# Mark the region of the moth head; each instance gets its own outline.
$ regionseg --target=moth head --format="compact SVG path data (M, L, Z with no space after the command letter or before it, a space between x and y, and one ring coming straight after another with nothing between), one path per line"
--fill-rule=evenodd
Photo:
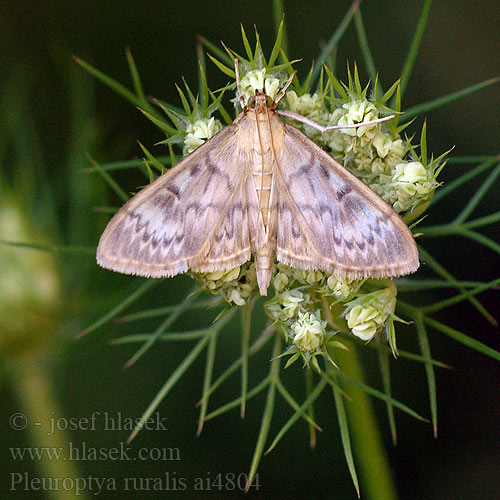
M270 96L266 95L264 89L257 89L254 96L250 97L247 104L247 108L254 109L258 112L265 109L274 109L274 101Z

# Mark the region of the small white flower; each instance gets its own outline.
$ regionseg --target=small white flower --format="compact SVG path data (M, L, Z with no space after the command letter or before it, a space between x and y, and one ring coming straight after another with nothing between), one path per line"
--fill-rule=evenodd
M225 271L214 271L216 272L206 273L204 276L206 280L212 281L216 281L221 279L223 275L227 272Z
M300 351L307 352L315 352L323 343L327 322L321 319L319 309L315 312L299 312L299 319L292 324L290 328L293 337L292 342Z
M228 298L229 302L234 302L236 305L241 306L245 304L246 300L242 297L241 292L241 290L237 288L232 288L228 294Z
M371 340L376 333L381 330L388 320L394 313L396 302L396 292L391 288L386 288L368 294L362 295L347 304L344 313L348 326L354 335L366 341Z
M384 159L384 162L386 166L386 171L389 172L393 172L395 169L396 165L404 161L402 156L398 154L395 153L391 150Z
M273 283L275 290L279 292L283 291L287 286L289 283L289 278L286 273L280 272L278 272L275 277Z
M328 147L334 152L343 153L346 148L346 143L343 134L338 130L326 133Z
M184 145L183 154L188 155L223 128L221 122L213 117L209 118L205 118L198 120L191 124L189 124L186 130L186 135L184 139Z
M252 70L245 74L241 79L240 83L243 96L246 102L248 98L255 95L255 91L258 90L264 89L265 93L273 99L276 97L280 87L280 80L272 75L271 74L267 74L265 68L261 70Z

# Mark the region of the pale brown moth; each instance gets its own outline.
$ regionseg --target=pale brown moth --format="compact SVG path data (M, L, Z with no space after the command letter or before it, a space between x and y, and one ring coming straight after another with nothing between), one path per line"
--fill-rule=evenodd
M395 211L366 185L347 170L298 129L282 120L279 115L295 118L322 131L344 127L324 127L293 113L275 109L291 83L293 74L274 101L260 89L245 103L240 89L237 59L235 65L238 90L243 111L233 122L132 198L114 215L101 237L97 251L97 261L102 267L123 273L151 277L173 276L188 271L203 273L229 270L254 258L260 295L267 295L275 259L290 266L306 270L321 270L341 278L380 278L400 276L414 272L419 266L418 251L411 231Z

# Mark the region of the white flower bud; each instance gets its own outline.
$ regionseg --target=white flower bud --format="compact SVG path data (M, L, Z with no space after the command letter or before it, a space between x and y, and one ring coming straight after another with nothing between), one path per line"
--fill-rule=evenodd
M236 305L241 306L245 304L246 302L244 298L242 297L241 292L238 288L232 288L230 291L228 298L229 302L234 302Z
M246 102L250 96L254 96L257 89L259 90L264 89L265 93L273 99L276 97L280 87L280 80L270 74L266 74L266 70L265 69L249 71L242 77L240 83L243 96Z
M221 277L224 282L227 282L237 280L239 276L240 272L240 266L238 266L227 272Z
M373 139L373 145L375 148L379 157L381 158L385 158L391 149L393 142L389 134L378 131Z
M427 197L436 186L432 176L420 162L397 163L393 177L394 186L399 200L394 204L394 208L398 211L408 210L416 202Z
M292 324L290 328L293 336L292 342L300 351L307 352L314 352L321 346L324 340L325 330L327 322L321 319L319 309L315 312L299 312L299 319Z
M326 282L328 289L332 291L333 294L336 299L344 299L348 297L353 291L357 284L358 283L354 280L337 278L332 275L328 277Z
M292 90L289 90L286 95L287 104L289 109L293 112L317 121L319 117L325 115L326 117L327 110L324 104L323 97L318 93L311 94L307 93L301 96L297 96L296 92Z
M405 154L406 148L404 143L402 139L400 138L394 140L391 142L390 151L393 154L401 157Z
M288 275L282 272L278 272L275 277L273 283L275 290L279 292L283 291L287 286L289 284L289 280Z
M198 120L191 124L189 124L186 130L186 135L184 139L184 147L183 154L187 155L194 151L198 147L218 132L223 129L221 122L213 117L209 118L205 118Z
M325 275L320 271L309 270L293 269L294 273L293 274L295 278L300 284L314 286L321 286L322 283L325 277Z

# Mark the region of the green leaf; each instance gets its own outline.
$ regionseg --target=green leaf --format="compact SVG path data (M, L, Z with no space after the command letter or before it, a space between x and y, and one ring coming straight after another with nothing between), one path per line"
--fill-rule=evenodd
M193 296L191 292L186 298L170 316L163 321L153 334L136 352L125 364L124 368L129 368L142 357L167 330L185 311L189 309L190 302L193 302Z
M209 390L204 394L204 397L210 396L214 391L236 371L240 368L243 361L242 357L240 357L231 364L214 382L211 386ZM270 340L273 336L273 327L269 327L264 329L262 333L252 345L249 350L250 357L251 356L260 351Z
M153 287L162 281L162 279L150 279L144 281L133 293L129 295L111 310L86 328L77 336L79 338L96 330L116 317Z
M358 496L360 496L359 485L352 452L347 415L346 414L343 398L336 384L332 384L332 388L336 407L337 417L338 420L342 443L346 460L351 477Z
M378 77L374 61L369 45L362 17L361 11L359 8L354 15L354 20L359 43L362 53L367 71L372 81L377 81ZM376 85L375 98L378 99L379 95L377 90L379 89Z
M226 64L232 65L234 61L232 57L230 56L224 51L203 37L198 35L199 42L206 47L212 52L220 59L226 62ZM210 54L207 54L210 58Z
M389 353L380 348L378 351L378 356L379 366L382 377L382 381L385 394L390 398L392 398ZM396 445L397 441L397 434L394 413L394 409L391 403L387 400L386 404L386 408L393 445ZM380 336L377 336L376 340L379 344L381 343Z
M145 96L139 74L136 65L129 47L126 47L126 56L133 83L134 89L136 93L137 97L141 104L141 107L148 108L149 104Z
M479 83L463 89L459 91L452 93L412 107L406 110L401 117L405 122L415 116L421 115L435 109L468 96L477 91L496 83L500 81L500 77L496 77Z
M500 174L500 164L498 164L483 182L453 222L453 224L458 224L466 220L475 209L481 201L489 189L493 186Z
M146 156L146 157L149 161L160 173L161 175L165 170L165 166L156 159L143 144L139 141L138 142L139 146ZM152 182L152 180L149 181Z
M269 375L270 379L266 402L262 416L260 428L248 476L248 483L246 489L248 491L254 479L262 456L269 431L274 409L276 385L279 375L279 360L276 359L281 349L281 344L280 337L276 336L274 345L270 371Z
M323 64L331 53L333 51L344 34L359 6L359 2L353 2L351 6L346 13L343 19L321 51L318 58L315 63L315 66L313 71L312 80L313 85L315 84L319 76L320 71Z
M209 413L204 419L204 423L226 413L238 407L242 408L241 407L242 400L241 395L233 400L223 405ZM256 386L249 390L246 396L246 401L250 400L259 394L270 384L270 378L268 374L261 382L259 382ZM200 401L202 405L205 395Z
M401 74L401 96L403 96L409 81L420 47L420 46L427 23L432 0L424 0L424 2L415 33L408 51Z
M211 60L219 69L221 71L228 76L233 79L235 79L235 71L230 69L220 62L210 54L207 54L208 56Z
M140 99L124 86L117 81L113 79L91 65L87 63L78 57L77 56L73 56L74 61L78 64L97 79L113 90L135 106L140 106L142 103Z
M283 30L283 21L281 21L278 31L275 43L272 50L268 63L266 67L266 70L271 70L273 65L281 51L281 45Z
M459 284L458 280L446 269L428 252L419 244L419 253L423 261L432 268L434 272L445 279L450 282ZM497 323L495 319L475 297L471 295L468 300L482 316L486 318L491 324L496 325ZM461 292L465 292L465 288L460 286L458 287Z
M171 374L162 387L157 393L142 415L134 430L128 438L127 440L127 444L132 441L143 427L145 423L163 400L201 353L212 336L210 334L206 334L191 350L190 352Z
M380 106L384 104L389 100L400 85L400 80L397 80L385 93L380 99L376 101L378 106ZM399 100L400 102L400 97Z
M254 302L251 302L244 305L241 311L242 332L241 337L241 357L242 361L241 366L241 418L244 418L245 412L247 390L248 388L248 369L249 347L249 342L251 331L251 326L252 314Z
M420 142L420 149L421 153L420 156L420 160L426 169L428 164L427 153L426 131L426 121L425 119L422 128Z
M311 392L301 406L299 407L280 382L278 388L280 392L295 410L295 412L282 427L265 453L266 454L270 453L284 436L299 419L303 418L307 421L316 429L321 430L310 415L306 413L312 406L315 401L323 391L326 385L326 380L322 379Z
M47 244L31 243L11 241L0 239L0 244L5 245L22 248L52 252L61 253L66 254L77 253L90 254L94 256L96 251L96 246L70 245L57 245Z
M161 130L168 134L171 134L176 131L172 127L162 120L157 118L145 110L140 108L138 108L143 114Z
M253 56L253 52L248 41L244 28L242 24L240 24L241 34L245 50L246 53L249 60L252 60Z
M429 399L434 437L437 437L437 396L435 374L433 365L429 361L432 359L430 350L430 346L426 329L423 320L423 314L419 313L414 318L419 339L419 342L422 354L428 361L425 365L426 374L429 393Z
M330 82L338 93L340 95L341 99L347 102L349 99L349 97L347 93L342 85L333 74L330 69L326 66L324 66L324 68L328 76Z
M454 191L458 188L482 173L487 170L499 160L495 157L485 157L479 160L483 162L473 169L466 172L447 184L443 187L437 190L433 198L433 205ZM455 163L453 157L451 157L448 163Z
M203 395L208 390L211 384L212 377L213 373L213 369L215 362L215 358L217 342L217 331L213 330L211 334L210 340L207 351L207 355L203 385ZM198 426L197 435L199 436L201 433L207 412L207 410L209 399L208 397L203 397L201 401L199 417L198 422Z
M346 374L341 371L335 372L335 377L342 379L353 385L357 386L365 392L385 402L390 402L390 404L417 419L423 421L427 420L421 416L416 412L410 408L406 405L393 398L388 396L380 391L366 384L350 377ZM336 382L323 372L322 371L322 376L327 378L330 384L335 386Z
M448 336L454 340L481 353L494 359L500 362L500 352L493 349L467 335L462 332L452 328L425 315L423 322L433 328Z
M93 159L89 157L90 162L92 163L95 169L102 177L105 181L123 202L127 202L130 197L108 173L102 169L98 163Z

